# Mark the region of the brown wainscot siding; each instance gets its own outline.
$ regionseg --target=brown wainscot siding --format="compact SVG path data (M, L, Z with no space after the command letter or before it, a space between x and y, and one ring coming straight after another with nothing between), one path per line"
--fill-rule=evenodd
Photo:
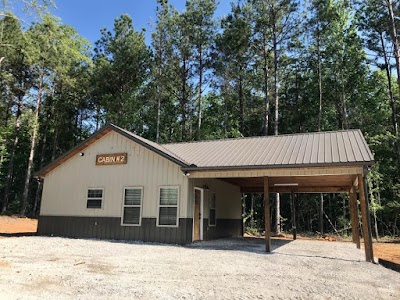
M76 238L92 238L118 240L133 240L149 242L155 242L175 244L186 244L192 242L192 232L193 220L190 218L179 218L179 227L156 227L156 218L142 218L141 226L121 226L121 219L117 217L86 217L64 216L40 216L38 224L38 235L51 236L58 236Z
M216 226L209 226L208 219L204 219L203 226L203 236L204 240L209 240L221 238L234 237L243 236L243 221L240 219L217 219Z

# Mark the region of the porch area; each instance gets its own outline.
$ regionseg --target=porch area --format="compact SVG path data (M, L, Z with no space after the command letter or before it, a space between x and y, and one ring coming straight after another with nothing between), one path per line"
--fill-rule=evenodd
M292 203L296 202L296 195L300 193L347 193L349 201L348 205L350 214L352 240L356 248L360 249L360 230L364 240L365 260L369 262L374 262L370 219L365 179L365 175L368 171L362 166L342 166L338 167L318 167L261 169L255 170L227 170L194 172L189 176L192 178L216 178L239 187L242 193L263 193L265 228L265 252L272 252L271 239L271 193L290 193ZM294 239L296 236L296 216L295 205L292 205L293 233ZM361 223L358 216L361 215ZM361 229L358 224L362 224ZM297 209L301 210L301 206Z

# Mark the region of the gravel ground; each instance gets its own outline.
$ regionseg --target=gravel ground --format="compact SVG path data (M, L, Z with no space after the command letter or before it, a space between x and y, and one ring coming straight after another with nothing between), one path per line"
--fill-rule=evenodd
M264 254L262 240L252 239L230 239L196 243L185 247L147 243L135 243L108 241L72 239L51 237L20 237L0 239L0 299L213 299L388 299L400 299L400 274L380 266L364 262L363 252L355 248L354 244L346 243L298 240L292 242L273 240L273 254Z

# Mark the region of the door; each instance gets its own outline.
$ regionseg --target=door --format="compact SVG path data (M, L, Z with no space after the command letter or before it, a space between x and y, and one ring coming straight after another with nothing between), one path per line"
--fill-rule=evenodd
M193 241L203 240L202 239L202 204L203 192L201 189L195 188L195 195L193 221Z

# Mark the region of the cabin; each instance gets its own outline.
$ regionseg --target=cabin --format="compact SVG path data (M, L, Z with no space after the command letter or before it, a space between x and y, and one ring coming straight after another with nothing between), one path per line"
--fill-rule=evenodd
M357 203L357 194L360 201L360 206L367 261L373 260L371 233L369 229L369 219L367 195L365 188L365 176L374 162L373 156L360 130L354 130L231 139L171 144L157 144L110 123L65 154L39 171L34 175L44 183L37 234L82 238L92 238L184 244L196 241L243 235L242 206L241 193L255 192L264 193L265 220L270 220L270 193L348 193L354 243L360 248L359 209ZM270 222L265 222L265 236L266 252L271 251Z

